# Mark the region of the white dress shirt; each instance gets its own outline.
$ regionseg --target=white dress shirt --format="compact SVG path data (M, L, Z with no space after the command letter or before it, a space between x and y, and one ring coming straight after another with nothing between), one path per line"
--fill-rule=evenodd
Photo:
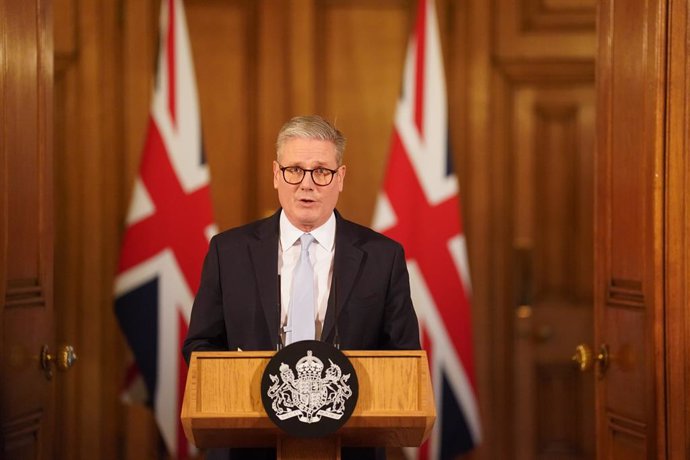
M333 271L333 261L334 257L336 224L335 215L331 214L330 218L321 226L309 232L316 240L309 246L309 256L314 270L315 282L315 295L316 303L314 315L315 319L315 339L320 339L323 323L326 313ZM292 291L292 281L295 267L300 257L300 237L304 232L292 225L286 216L284 211L281 211L279 224L280 232L280 241L278 251L278 272L281 277L281 333L287 324L288 312Z

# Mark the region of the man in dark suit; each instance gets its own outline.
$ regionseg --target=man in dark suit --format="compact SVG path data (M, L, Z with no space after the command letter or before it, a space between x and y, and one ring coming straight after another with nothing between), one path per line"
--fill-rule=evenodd
M280 343L289 343L294 329L291 301L300 275L296 275L301 255L301 235L308 234L310 239L305 249L313 278L313 325L308 322L310 338L339 344L342 349L376 350L383 349L420 349L418 324L410 296L409 282L403 249L398 243L369 229L346 220L335 209L339 194L343 189L346 168L342 161L346 141L340 132L320 116L295 117L283 126L277 140L277 159L273 163L274 184L282 208L272 216L216 235L212 240L204 263L199 290L195 299L188 333L182 351L188 362L193 351L230 350L275 350ZM232 458L275 458L275 450L233 449ZM374 450L343 449L343 458L374 458ZM209 452L208 458L229 458L226 452Z

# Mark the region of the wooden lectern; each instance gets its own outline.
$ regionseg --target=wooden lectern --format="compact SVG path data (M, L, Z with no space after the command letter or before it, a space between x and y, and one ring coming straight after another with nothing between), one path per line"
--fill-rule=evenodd
M192 355L186 385L181 417L186 437L199 448L223 447L265 447L276 446L279 459L340 459L340 446L383 446L387 447L418 446L428 437L435 420L435 409L426 353L422 351L345 351L356 371L359 382L359 400L352 416L336 434L327 438L291 438L272 423L263 407L260 393L262 373L275 352L197 352Z

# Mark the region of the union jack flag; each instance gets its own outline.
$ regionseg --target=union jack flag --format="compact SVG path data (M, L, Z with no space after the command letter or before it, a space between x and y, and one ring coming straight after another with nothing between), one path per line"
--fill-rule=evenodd
M145 384L148 404L152 405L159 429L168 451L179 458L187 458L190 453L179 419L187 368L180 351L187 331L194 294L198 288L201 268L210 237L216 232L213 222L208 169L204 155L196 86L184 11L180 0L164 0L161 4L159 50L156 79L146 139L129 209L115 283L115 310L121 327L133 352L138 371Z
M448 134L446 90L438 27L433 0L419 0L415 30L409 42L403 76L403 86L395 116L388 167L383 187L377 202L373 227L405 246L413 300L420 323L423 349L427 350L437 407L437 421L429 441L417 451L418 458L448 459L471 449L480 441L481 433L474 372L470 304L470 281L464 234L461 225L457 178L453 172Z

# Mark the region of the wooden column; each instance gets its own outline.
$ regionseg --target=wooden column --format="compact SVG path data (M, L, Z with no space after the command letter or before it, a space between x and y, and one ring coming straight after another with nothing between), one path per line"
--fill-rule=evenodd
M666 229L667 247L665 251L665 271L667 275L665 300L667 313L665 324L667 330L666 345L667 398L666 407L668 418L667 440L669 460L684 460L690 451L690 344L690 256L690 159L688 155L690 148L690 4L686 1L669 1L668 63L668 90L666 94L667 107L666 111L667 121L666 139L667 157L666 167L667 181L665 225Z

